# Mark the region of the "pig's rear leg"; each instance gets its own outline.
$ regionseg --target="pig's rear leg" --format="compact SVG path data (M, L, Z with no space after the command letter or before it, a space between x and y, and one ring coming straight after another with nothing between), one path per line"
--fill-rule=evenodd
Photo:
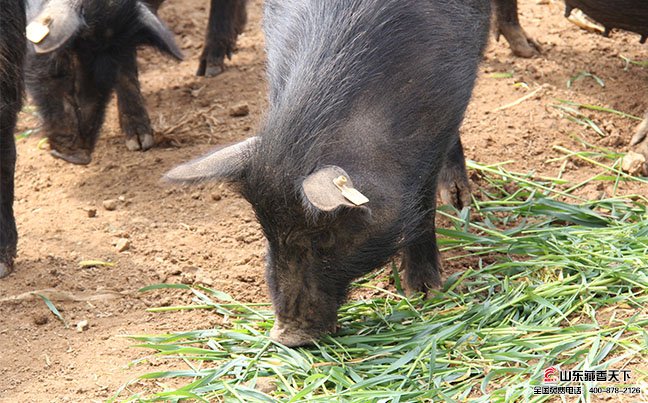
M465 165L465 159L461 142L457 135L457 141L450 150L447 156L445 164L439 176L439 194L442 204L450 204L459 210L470 205L471 199L470 185L468 180Z
M644 119L640 125L639 125L635 134L631 140L630 145L635 146L636 152L643 154L648 162L648 112L646 112ZM644 175L648 174L648 163L644 163Z
M408 246L403 249L402 257L401 270L406 294L411 295L420 292L427 294L430 289L437 288L441 285L441 267L440 256L436 242L435 225L436 189L425 196L425 202L421 209L428 212L426 216L421 222L415 233L419 234L416 239L410 242Z
M132 151L150 149L154 144L154 139L149 116L147 112L144 99L141 93L137 68L136 53L132 52L121 66L118 75L116 89L118 105L120 127L126 138L125 143L127 148Z
M541 51L540 45L527 35L519 23L517 5L517 0L493 0L496 15L494 24L496 37L498 40L500 35L504 36L508 42L514 55L521 57L529 58L539 54Z

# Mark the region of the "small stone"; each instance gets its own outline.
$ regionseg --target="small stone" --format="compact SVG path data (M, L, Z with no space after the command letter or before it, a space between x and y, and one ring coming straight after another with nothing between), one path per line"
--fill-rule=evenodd
M645 157L641 154L630 151L623 157L621 169L631 175L636 176L644 173L644 166L646 161Z
M35 324L40 326L45 324L48 323L49 319L47 315L41 314L43 315L38 315L33 318L34 325Z
M77 332L81 332L85 331L89 329L89 324L87 320L82 320L77 323L76 328Z
M175 276L180 275L182 272L183 271L179 268L176 267L169 269L167 272L168 275Z
M246 283L254 283L255 281L255 277L249 275L244 275L240 274L235 276L235 278L239 281Z
M270 377L258 377L255 381L254 389L255 389L263 393L269 393L273 392L277 389L276 380Z
M233 117L240 117L247 116L249 113L249 107L247 103L243 102L235 105L231 107L229 111L229 115Z
M200 199L200 193L198 192L196 192L191 194L191 198L196 200Z
M222 199L222 195L220 193L216 192L212 192L211 195L212 200L215 201L220 201Z
M89 218L93 218L96 217L97 213L97 210L93 208L91 208L87 210L87 215Z
M116 243L116 248L118 252L123 252L129 249L130 247L130 240L126 238L119 238Z
M181 283L186 285L190 285L194 283L195 283L195 274L191 273L183 273L180 280Z
M107 199L109 200L104 200L102 204L105 210L112 211L116 210L117 206L117 201L113 199Z

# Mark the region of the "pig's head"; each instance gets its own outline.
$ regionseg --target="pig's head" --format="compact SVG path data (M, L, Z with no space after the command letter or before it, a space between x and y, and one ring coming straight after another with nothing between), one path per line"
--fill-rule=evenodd
M261 138L255 137L246 141L223 149L198 160L179 166L167 173L166 179L175 182L190 182L212 179L232 183L252 205L268 241L266 277L276 314L276 321L271 333L272 339L288 346L307 345L323 334L334 332L336 328L337 309L344 300L351 281L380 265L394 253L396 230L378 234L374 229L370 200L365 204L351 196L351 201L341 192L339 179L344 176L346 190L353 189L352 179L341 166L323 165L301 175L268 165L262 155L264 151Z

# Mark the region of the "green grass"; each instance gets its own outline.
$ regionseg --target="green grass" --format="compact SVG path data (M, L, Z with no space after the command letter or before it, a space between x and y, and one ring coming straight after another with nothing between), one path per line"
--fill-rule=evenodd
M620 54L620 58L624 61L624 70L629 70L630 65L635 66L637 66L643 68L648 67L648 60L633 60L625 56L621 55Z
M568 79L566 84L567 88L571 88L574 83L585 78L590 78L594 80L600 87L605 87L605 83L604 80L597 76L589 72L585 71L580 71L577 75L573 76Z
M339 310L340 333L324 338L311 348L289 349L273 342L267 337L274 320L268 304L241 304L222 292L199 286L163 285L146 288L181 288L194 295L194 306L154 308L158 312L182 309L209 309L203 315L222 315L228 323L226 327L173 334L131 336L137 347L152 350L154 354L137 361L162 360L173 370L144 374L118 391L113 399L131 401L177 401L184 399L203 401L286 402L409 402L414 401L541 402L551 398L532 395L532 386L540 384L543 370L552 364L571 369L632 369L632 384L642 386L645 394L648 381L648 212L642 197L614 197L589 202L570 193L579 187L561 178L544 178L507 171L503 164L490 166L469 162L468 166L481 180L470 214L443 209L439 212L450 223L437 230L445 264L458 260L465 269L451 274L441 289L427 300L404 298L398 291L377 288L377 278L394 277L392 266L354 284L380 293L377 298L349 302ZM617 155L600 150L579 153L564 149L565 158L581 158L598 163L603 171L587 181L631 181L615 167ZM275 390L265 393L254 388L256 382L273 382ZM590 401L588 392L579 400ZM607 159L613 166L599 162Z

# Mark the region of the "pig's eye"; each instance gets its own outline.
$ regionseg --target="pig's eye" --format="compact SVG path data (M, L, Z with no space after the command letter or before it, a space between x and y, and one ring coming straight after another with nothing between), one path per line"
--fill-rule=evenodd
M318 234L313 238L313 246L317 249L326 249L331 248L335 246L335 237L333 233L328 231L323 232Z

